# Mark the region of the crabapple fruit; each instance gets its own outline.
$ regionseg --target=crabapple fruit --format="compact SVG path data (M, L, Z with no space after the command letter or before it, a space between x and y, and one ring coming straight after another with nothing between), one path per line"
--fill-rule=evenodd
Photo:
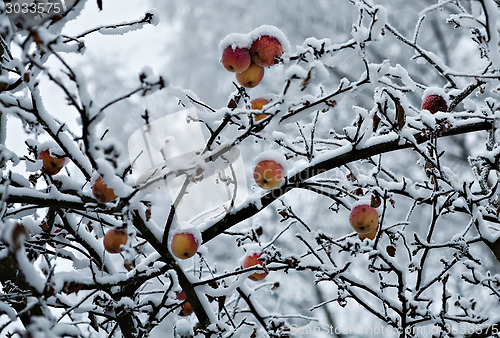
M262 80L264 76L264 68L259 66L254 63L252 63L244 72L240 73L236 73L236 79L240 85L246 88L253 88L259 84Z
M442 96L434 94L433 94L426 96L422 103L421 109L423 110L427 110L432 114L434 114L438 112L447 112L448 107L447 106L447 102Z
M64 157L55 157L51 156L50 151L47 149L40 152L37 158L43 161L42 171L47 174L50 175L55 175L64 167L66 160Z
M92 187L92 192L95 198L95 199L101 203L105 203L110 202L116 199L117 197L115 194L113 189L108 187L103 181L101 177L97 178Z
M283 166L279 163L273 160L263 160L258 163L254 170L253 176L255 181L260 188L268 190L273 189L279 186L283 182L285 173Z
M254 41L250 49L251 58L254 63L262 67L268 67L273 66L276 62L276 58L278 58L282 55L283 51L282 45L280 41L275 37L268 35L263 35Z
M171 244L171 248L172 254L176 257L180 259L187 259L193 256L198 250L199 244L195 237L192 233L186 232L179 232L172 237Z
M247 268L257 265L259 265L263 266L263 262L258 258L263 254L261 253L253 253L255 254L248 255L244 258L242 266L244 269ZM267 272L261 272L263 273L256 272L248 276L248 278L254 281L259 281L263 279L267 276Z
M260 97L250 101L251 107L251 109L258 110L262 110L265 105L269 103L269 102L267 99ZM256 121L256 122L263 119L269 115L267 114L256 114L254 117L254 121Z
M122 229L110 229L105 235L103 239L103 244L106 251L113 254L122 252L121 246L126 244L128 239L128 235L126 231Z
M237 48L232 48L232 46L229 46L224 49L221 59L221 62L225 69L231 72L239 73L243 72L248 69L251 63L251 58L250 54L249 49L236 47Z
M376 231L378 226L378 213L376 209L367 204L363 204L355 207L351 210L349 217L349 221L352 228L359 234L365 235Z

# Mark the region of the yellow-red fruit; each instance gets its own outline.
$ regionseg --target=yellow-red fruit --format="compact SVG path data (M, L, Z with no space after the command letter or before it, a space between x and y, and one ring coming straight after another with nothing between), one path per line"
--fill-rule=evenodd
M264 160L259 162L255 168L253 173L254 179L258 186L263 189L273 189L279 186L283 182L285 173L282 165L277 162L273 160Z
M197 252L199 245L194 235L190 233L186 232L181 232L174 235L171 242L171 250L174 256L180 259L187 259L193 256Z
M231 46L227 46L222 53L221 62L227 71L233 72L240 73L248 69L251 63L251 58L250 54L249 49L245 48L239 48L237 47L233 49Z
M255 254L247 255L244 259L242 267L245 268L243 269L247 268L257 265L263 266L263 262L258 258L263 254L261 253L253 253ZM267 276L267 272L258 273L260 272L256 272L248 276L248 278L254 281L259 281L263 279Z
M252 88L258 85L262 80L264 76L264 68L259 66L254 63L252 63L244 72L240 73L236 73L236 79L241 86L248 88Z
M269 102L267 99L263 98L259 97L261 98L257 98L250 101L251 107L251 109L260 110L262 110L265 105L269 103ZM257 121L264 119L269 114L258 114L254 116L254 120Z
M105 203L110 202L116 199L117 197L115 194L113 189L108 187L103 181L101 177L100 177L98 178L97 178L93 186L92 187L92 191L95 198L95 199L101 203Z
M367 238L371 240L375 239L376 236L378 231L378 224L376 228L376 229L368 233L364 234L358 234L359 237L361 241L362 241Z
M251 58L254 63L262 67L268 67L273 66L276 62L276 58L279 58L282 54L283 50L280 41L276 38L268 35L264 35L254 41L250 49Z
M364 204L363 205L359 205L352 209L349 217L349 221L351 226L357 233L365 235L373 232L377 230L378 224L378 213L376 209L368 205Z
M446 100L441 96L439 95L433 94L428 96L423 100L421 109L424 110L424 109L429 111L430 113L434 114L437 112L447 112L448 107L447 106Z
M103 239L103 244L106 251L113 254L122 252L121 246L126 244L128 239L128 235L126 231L121 229L110 229L105 235Z
M185 302L182 306L182 308L179 314L181 316L187 316L191 315L194 311L192 307L189 302ZM185 301L187 299L186 295L184 291L182 291L177 293L176 298L181 301Z
M265 105L269 103L270 102L266 99L261 97L257 98L256 98L250 101L251 107L251 109L260 110L262 110Z
M45 150L41 152L40 152L38 156L38 159L43 161L42 171L47 174L51 175L55 175L64 167L65 163L65 158L63 157L55 157L51 156L49 150Z
M257 122L267 117L269 115L267 114L258 114L254 116L255 123L256 122Z

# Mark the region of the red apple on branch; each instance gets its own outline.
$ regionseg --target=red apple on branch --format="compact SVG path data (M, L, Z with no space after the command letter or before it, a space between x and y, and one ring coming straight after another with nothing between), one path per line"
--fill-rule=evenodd
M254 253L248 255L244 258L242 266L244 269L247 268L258 265L263 266L263 262L258 258L263 254L261 253ZM267 276L267 272L261 272L263 273L256 272L248 276L248 278L254 281L259 281L263 279Z
M97 178L92 187L92 191L95 198L95 199L101 203L105 203L110 202L116 199L117 197L115 194L113 189L108 187L103 181L101 177Z
M253 173L254 179L258 186L263 189L273 189L281 185L284 179L285 171L283 165L277 161L269 159L266 159L259 162L255 168Z
M187 259L193 256L197 252L199 245L199 243L195 235L189 232L179 232L174 235L171 241L171 248L172 254L176 257L180 259Z
M47 149L40 152L37 158L43 161L42 170L45 173L49 175L56 175L64 166L66 161L65 157L52 156L50 153L49 149Z
M253 88L259 84L262 80L264 76L264 68L259 66L254 63L252 63L244 72L240 73L236 73L236 79L240 85L246 88Z
M447 95L444 90L438 87L428 87L424 92L422 99L422 103L421 110L428 110L432 114L439 112L447 112L448 108L447 101Z
M222 53L221 62L225 68L227 70L231 72L239 73L243 72L248 69L251 63L251 58L250 53L248 48L241 48L237 47L233 48L232 46L227 46Z
M280 41L275 37L267 35L263 35L254 41L250 49L251 58L254 63L262 67L268 67L272 66L276 63L276 59L280 57L283 53L283 49Z
M367 204L362 204L353 208L350 213L349 220L351 227L359 234L366 235L377 231L378 225L378 213L376 209Z
M11 241L12 249L15 251L19 250L24 243L28 240L30 239L30 237L29 233L25 227L20 223L18 222L13 223L15 224L9 224L11 225L7 228L11 228Z
M269 103L269 102L267 99L260 97L250 101L251 109L258 110L262 110L265 105ZM256 122L263 119L269 115L267 114L257 114L253 117Z
M191 315L194 311L192 307L189 302L185 302L182 306L182 308L179 314L181 316L187 316ZM186 295L184 291L181 291L177 293L176 298L181 301L185 301L187 299Z
M103 239L103 244L106 251L113 254L119 253L122 251L121 246L126 244L128 239L128 235L126 231L122 229L110 229L105 235Z

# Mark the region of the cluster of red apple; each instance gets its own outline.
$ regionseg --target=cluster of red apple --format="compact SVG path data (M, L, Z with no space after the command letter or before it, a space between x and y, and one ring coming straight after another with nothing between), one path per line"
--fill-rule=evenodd
M189 231L180 231L173 236L171 242L171 251L174 256L180 259L187 259L193 256L197 251L199 247L199 241L194 234ZM247 268L258 264L263 265L262 261L258 259L262 253L253 253L245 257L242 267ZM253 280L259 280L265 277L268 273L254 273L248 277Z
M183 304L181 310L179 314L181 316L187 316L191 315L194 311L192 307L189 302L185 302L187 298L187 297L184 291L181 291L176 294L176 299L182 301L184 302Z
M273 65L275 58L280 56L282 52L281 45L277 39L270 36L262 36L252 44L251 49L227 47L224 51L222 61L227 70L237 72L237 80L245 87L258 85L263 75L263 67ZM360 239L374 239L379 229L378 211L368 204L362 204L354 207L350 212L349 221L352 228L357 232ZM274 189L281 185L284 179L285 172L284 165L277 160L266 159L258 162L254 170L254 178L258 186L263 189ZM174 256L180 259L187 259L193 256L197 252L200 243L193 233L186 231L182 231L175 234L171 241L171 250ZM110 253L120 253L123 245L127 244L128 234L124 229L110 229L103 238L103 244L106 251ZM49 150L45 149L39 153L38 158L43 161L42 171L49 175L56 175L64 166L67 158L60 156L52 156ZM447 112L447 100L441 95L424 93L422 108L434 114L439 111ZM113 190L104 183L101 177L97 177L92 187L93 194L97 201L104 203L112 201L117 198ZM263 266L263 262L259 259L262 253L249 253L243 260L242 268L247 268L258 265ZM269 101L264 98L258 98L251 101L251 108L261 110ZM255 282L261 280L267 276L267 272L255 272L247 277ZM184 302L180 315L188 316L194 311L189 302ZM259 67L262 74L259 80L251 79L255 71L249 67ZM176 296L178 300L185 301L187 297L182 290ZM259 114L254 116L255 122L265 118L268 114ZM240 79L247 79L241 82Z
M354 230L358 233L361 240L368 238L372 240L374 239L378 231L378 213L375 208L367 204L362 204L354 207L351 211L349 218L350 224ZM447 101L444 93L440 89L434 88L430 88L424 93L422 102L421 109L429 111L432 115L438 112L447 112L448 108Z
M350 212L349 221L352 228L357 232L359 237L361 240L368 239L372 240L375 238L379 228L378 224L379 222L377 209L368 204L361 204L354 207ZM446 96L440 89L434 88L430 88L424 93L422 102L421 109L429 111L432 115L438 112L447 112L448 108ZM394 247L390 246L387 249L391 251L390 255L394 256Z
M56 155L52 156L49 149L45 149L39 152L37 159L42 160L42 172L52 176L58 174L66 164L66 157ZM101 177L98 177L93 184L92 189L93 194L97 201L101 203L107 203L112 201L116 199L117 197L112 189L110 188L103 182Z
M260 188L267 190L278 188L283 183L285 175L285 168L284 159L280 159L278 154L265 153L261 155L263 160L258 161L253 173L255 181ZM171 252L176 257L180 259L188 259L195 255L198 250L200 244L195 235L188 230L183 230L174 234L170 243ZM259 258L262 253L252 253L245 257L242 267L247 268L256 265L263 265L263 263ZM263 279L268 273L253 273L248 278L255 281ZM274 160L269 158L274 156Z
M192 307L189 302L185 302L187 298L184 291L181 291L176 294L176 299L183 302L181 310L179 313L180 316L187 316L191 315L194 311ZM245 256L242 266L243 269L249 268L258 265L263 266L263 262L259 259L262 253L252 253ZM248 276L249 279L255 281L259 281L263 279L267 276L267 272L258 273L260 272L256 272Z
M171 244L171 251L174 256L180 259L188 259L195 255L199 247L199 241L194 234L187 230L188 231L179 231L172 237ZM263 253L253 253L246 256L243 261L242 268L248 268L257 265L263 265L263 262L259 258ZM187 298L184 291L181 291L176 294L176 299L184 302L179 315L184 316L188 316L193 313L193 309L189 302L185 302ZM247 277L255 282L261 280L267 276L267 272L260 273L256 272Z
M42 160L42 172L52 176L58 174L66 164L66 157L53 154L52 155L49 149L44 149L38 153L37 159ZM121 245L126 245L128 238L127 231L120 229L112 229L106 233L103 239L103 244L106 251L110 253L117 253L121 252ZM113 189L108 187L103 181L101 177L98 177L94 182L92 186L92 192L96 200L101 203L109 203L117 198Z
M128 235L125 229L110 229L105 235L103 239L103 243L105 250L109 253L120 253L122 250L121 246L126 244L128 240ZM106 185L103 181L101 177L98 177L92 186L92 192L96 200L102 203L107 203L112 201L116 199L117 197L114 192L114 190Z
M240 41L230 41L221 45L222 53L221 62L227 71L236 73L236 79L241 86L248 88L252 88L258 85L262 80L264 76L264 67L270 67L276 64L283 52L283 47L281 42L277 37L267 34L258 36L248 46L244 35Z

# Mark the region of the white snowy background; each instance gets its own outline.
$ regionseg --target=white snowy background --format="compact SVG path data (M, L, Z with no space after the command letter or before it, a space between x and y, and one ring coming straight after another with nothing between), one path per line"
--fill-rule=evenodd
M425 240L430 226L435 227L431 244L462 243L461 233L467 241L479 235L470 215L456 211L439 215L436 225L432 221L433 211L429 204L414 203L416 198L427 199L432 193L431 177L425 174L425 145L420 146L421 153L409 148L372 157L373 163L362 159L331 170L315 178L329 180L340 202L305 189L294 189L258 213L229 229L233 236L222 234L200 247L198 256L178 263L194 282L237 270L247 250L265 247L271 255L301 259L302 264L322 267L323 275L309 269L272 271L258 284L240 276L226 278L215 290L206 285L196 288L212 318L236 337L250 337L256 327L257 338L271 336L247 310L236 288L250 296L257 311L271 323L292 325L293 337L342 336L323 332L306 335L305 331L332 325L346 330L364 328L354 336L365 337L364 329L388 327L387 323L367 311L367 306L384 313L379 297L400 308L400 300L393 288L381 290L379 277L384 274L384 283L399 283L395 276L369 270L371 242L358 242L348 222L349 209L365 196L356 196L358 187L369 198L373 192L391 194L378 210L384 215L382 228L394 230L400 237L381 236L378 251L404 274L404 294L419 315L429 315L421 324L430 326L440 320L442 285L440 281L430 287L424 298L437 300L430 306L415 300L416 266L422 253L408 257L406 245L414 241L414 233ZM354 137L359 126L366 133L359 141L359 148L391 140L397 133L381 121L388 133L372 134L372 120L385 89L399 97L406 114L407 125L400 133L409 138L416 129L431 129L445 119L452 128L467 123L467 114L478 121L498 118L498 72L500 68L498 46L498 4L494 1L417 1L401 2L378 0L372 2L381 5L379 18L394 27L397 33L418 44L445 73L482 75L484 69L493 77L456 106L456 119L419 111L425 88L443 88L455 96L475 82L474 76L452 76L455 88L436 69L386 29L373 28L375 41L366 42L366 49L348 48L317 61L295 65L290 59L267 70L261 84L247 92L251 99L268 94L281 95L286 81L294 74L304 79L312 63L315 67L309 88L300 91L300 81L293 82L284 107L294 107L335 91L341 82L354 83L365 77L364 57L369 63L372 83L334 98L337 104L323 113L311 109L287 123L270 122L262 131L238 144L247 184L238 188L251 200L257 201L265 194L253 183L252 172L257 156L268 149L288 156L288 173L295 173L330 156L347 152L348 138L334 139L338 135ZM147 110L150 122L193 106L215 129L222 122L228 101L237 93L233 74L226 71L220 63L219 42L230 33L247 33L262 25L274 25L285 34L291 46L284 58L299 54L311 46L343 44L348 41L363 42L370 20L367 12L360 26L359 13L365 1L215 1L104 1L100 12L95 1L88 1L79 16L65 25L62 32L71 37L97 26L137 20L154 7L160 18L159 23L121 34L92 33L85 37L85 53L64 53L64 58L79 74L95 106L100 107L137 87L141 72L154 79L162 75L168 86L147 96L135 95L107 108L92 133L96 140L105 135L102 147L113 145L119 167L115 170L94 152L101 173L122 199L131 193L134 180L129 177L124 182L113 175L129 164L127 146L130 136L145 124L142 116ZM444 195L471 183L469 190L487 196L472 213L480 219L478 228L489 233L480 233L493 243L498 235L498 225L483 222L480 215L495 215L493 199L497 198L498 167L481 180L474 168L480 166L472 160L482 155L496 160L497 142L487 149L488 133L483 131L438 140L440 174L452 181L437 188ZM485 319L480 325L500 322L498 260L483 243L467 245L467 253L482 264L464 258L448 271L449 316L458 319L462 314L469 319ZM122 261L137 258L138 269L160 269L159 256L149 245L140 254L133 248L143 241L129 218L102 216L112 224L127 223L130 236L134 238L122 256L102 255L109 269L98 281L105 283L124 281L128 276ZM82 119L68 104L59 87L42 73L40 77L40 94L47 112L80 135ZM165 190L153 196L140 192L123 211L124 215L138 205L141 198L151 201L151 231L160 237L173 200ZM30 156L24 141L29 138L33 144L51 139L47 134L27 135L15 114L8 115L5 147L20 156ZM160 302L170 282L166 275L144 284L144 294L117 302L141 310L143 304ZM194 314L185 319L170 313L152 331L150 337L169 337L192 329L198 321ZM66 280L92 282L87 265L65 259L57 263L55 287L60 289ZM458 251L444 244L442 249L431 250L422 276L424 284L440 274ZM364 306L348 295L324 277L349 263L345 277L371 289L356 289L355 295L366 301ZM90 186L73 161L56 178L90 196ZM466 25L477 26L484 35L486 30L473 19L485 22L484 10L479 3L489 6L490 41L483 43L485 58ZM46 276L40 272L49 263L18 258L24 273L32 273L34 286L42 291ZM321 234L351 246L361 246L358 251L334 249L329 261L315 240ZM36 238L39 223L47 212L42 208L34 212L5 218L5 227L17 216ZM90 328L84 314L96 304L89 301L76 309L74 321L81 318L80 335L106 337L107 333ZM217 307L217 301L208 304L205 293L215 296L226 295L226 311L235 311L230 321ZM103 252L100 237L110 226L106 224L83 238ZM44 66L62 77L60 62L52 55ZM312 128L315 134L314 158L307 158L304 137L309 143ZM470 276L469 266L475 266L480 283L474 285L460 277ZM238 134L234 127L220 137L220 143L231 142ZM45 336L58 335L49 318L38 326L47 328ZM75 304L90 291L85 290L64 297ZM29 178L23 162L7 169ZM451 194L454 207L467 207L460 196ZM209 199L214 192L203 186L196 195ZM388 256L384 247L397 244L395 259ZM305 243L314 246L324 261L317 261ZM408 184L408 196L390 192L402 189L401 181ZM186 94L218 112L213 113L187 98ZM389 118L395 119L394 105L388 96ZM1 333L24 327L17 320ZM78 224L81 216L70 214L71 224ZM286 207L290 207L295 217L283 217ZM48 185L40 180L33 188L42 190ZM209 218L199 229L204 230L215 220ZM252 323L233 329L245 318ZM468 18L455 3L472 13ZM173 229L186 225L174 220ZM55 319L64 311L53 309ZM487 184L489 191L485 194L480 184ZM145 321L147 311L137 316ZM387 316L397 317L391 309ZM460 306L473 310L465 313ZM19 56L19 46L12 49ZM0 303L5 312L7 303Z

